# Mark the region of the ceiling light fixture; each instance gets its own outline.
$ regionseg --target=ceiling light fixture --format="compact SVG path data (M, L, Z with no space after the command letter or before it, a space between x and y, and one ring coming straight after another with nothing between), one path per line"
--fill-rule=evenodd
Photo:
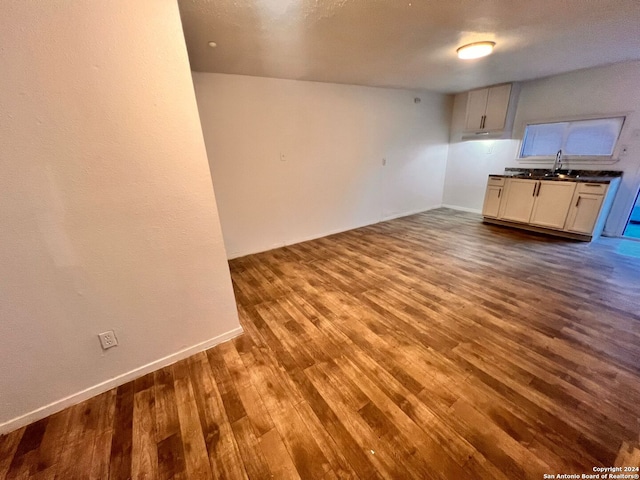
M465 45L457 49L457 54L460 59L473 59L483 57L491 54L495 45L495 42L487 41L483 41L481 42L477 42Z
M211 41L207 43L209 44L208 45L212 48L213 48L217 47L217 43L212 41Z

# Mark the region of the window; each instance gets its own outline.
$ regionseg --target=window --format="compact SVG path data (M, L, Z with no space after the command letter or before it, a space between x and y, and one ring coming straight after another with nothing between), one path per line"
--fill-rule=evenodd
M562 149L563 155L571 157L612 157L619 136L624 122L624 117L607 118L549 123L527 124L520 154L520 158L535 157L548 157L555 156L558 151Z

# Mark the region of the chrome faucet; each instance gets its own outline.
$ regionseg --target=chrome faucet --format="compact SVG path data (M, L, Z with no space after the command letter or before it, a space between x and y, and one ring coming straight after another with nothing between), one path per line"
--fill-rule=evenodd
M560 148L557 153L555 159L554 164L552 168L552 173L557 173L562 167L562 151Z

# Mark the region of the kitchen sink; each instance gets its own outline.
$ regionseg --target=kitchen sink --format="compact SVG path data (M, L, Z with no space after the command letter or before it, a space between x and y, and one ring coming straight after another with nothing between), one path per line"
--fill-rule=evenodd
M546 172L548 173L540 174L524 173L522 174L514 175L515 178L524 178L537 180L544 179L556 179L560 180L565 179L577 179L581 176L577 174L564 173L560 172Z
M572 179L579 178L579 175L566 173L554 172L544 173L544 178L549 178L568 179Z

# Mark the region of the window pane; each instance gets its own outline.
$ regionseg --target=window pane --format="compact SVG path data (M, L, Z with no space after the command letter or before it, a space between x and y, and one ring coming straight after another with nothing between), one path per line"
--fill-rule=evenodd
M552 157L561 149L565 155L576 156L611 156L613 152L624 122L624 117L609 118L538 124L527 125L525 131L521 153L521 157L539 156Z
M551 123L545 124L527 125L525 133L525 139L523 143L522 153L521 157L536 156L544 156L555 155L561 147L565 128L568 126L568 123Z
M563 152L568 155L599 155L608 156L612 155L620 131L622 126L622 118L612 118L575 122L571 123L568 130L566 144Z

